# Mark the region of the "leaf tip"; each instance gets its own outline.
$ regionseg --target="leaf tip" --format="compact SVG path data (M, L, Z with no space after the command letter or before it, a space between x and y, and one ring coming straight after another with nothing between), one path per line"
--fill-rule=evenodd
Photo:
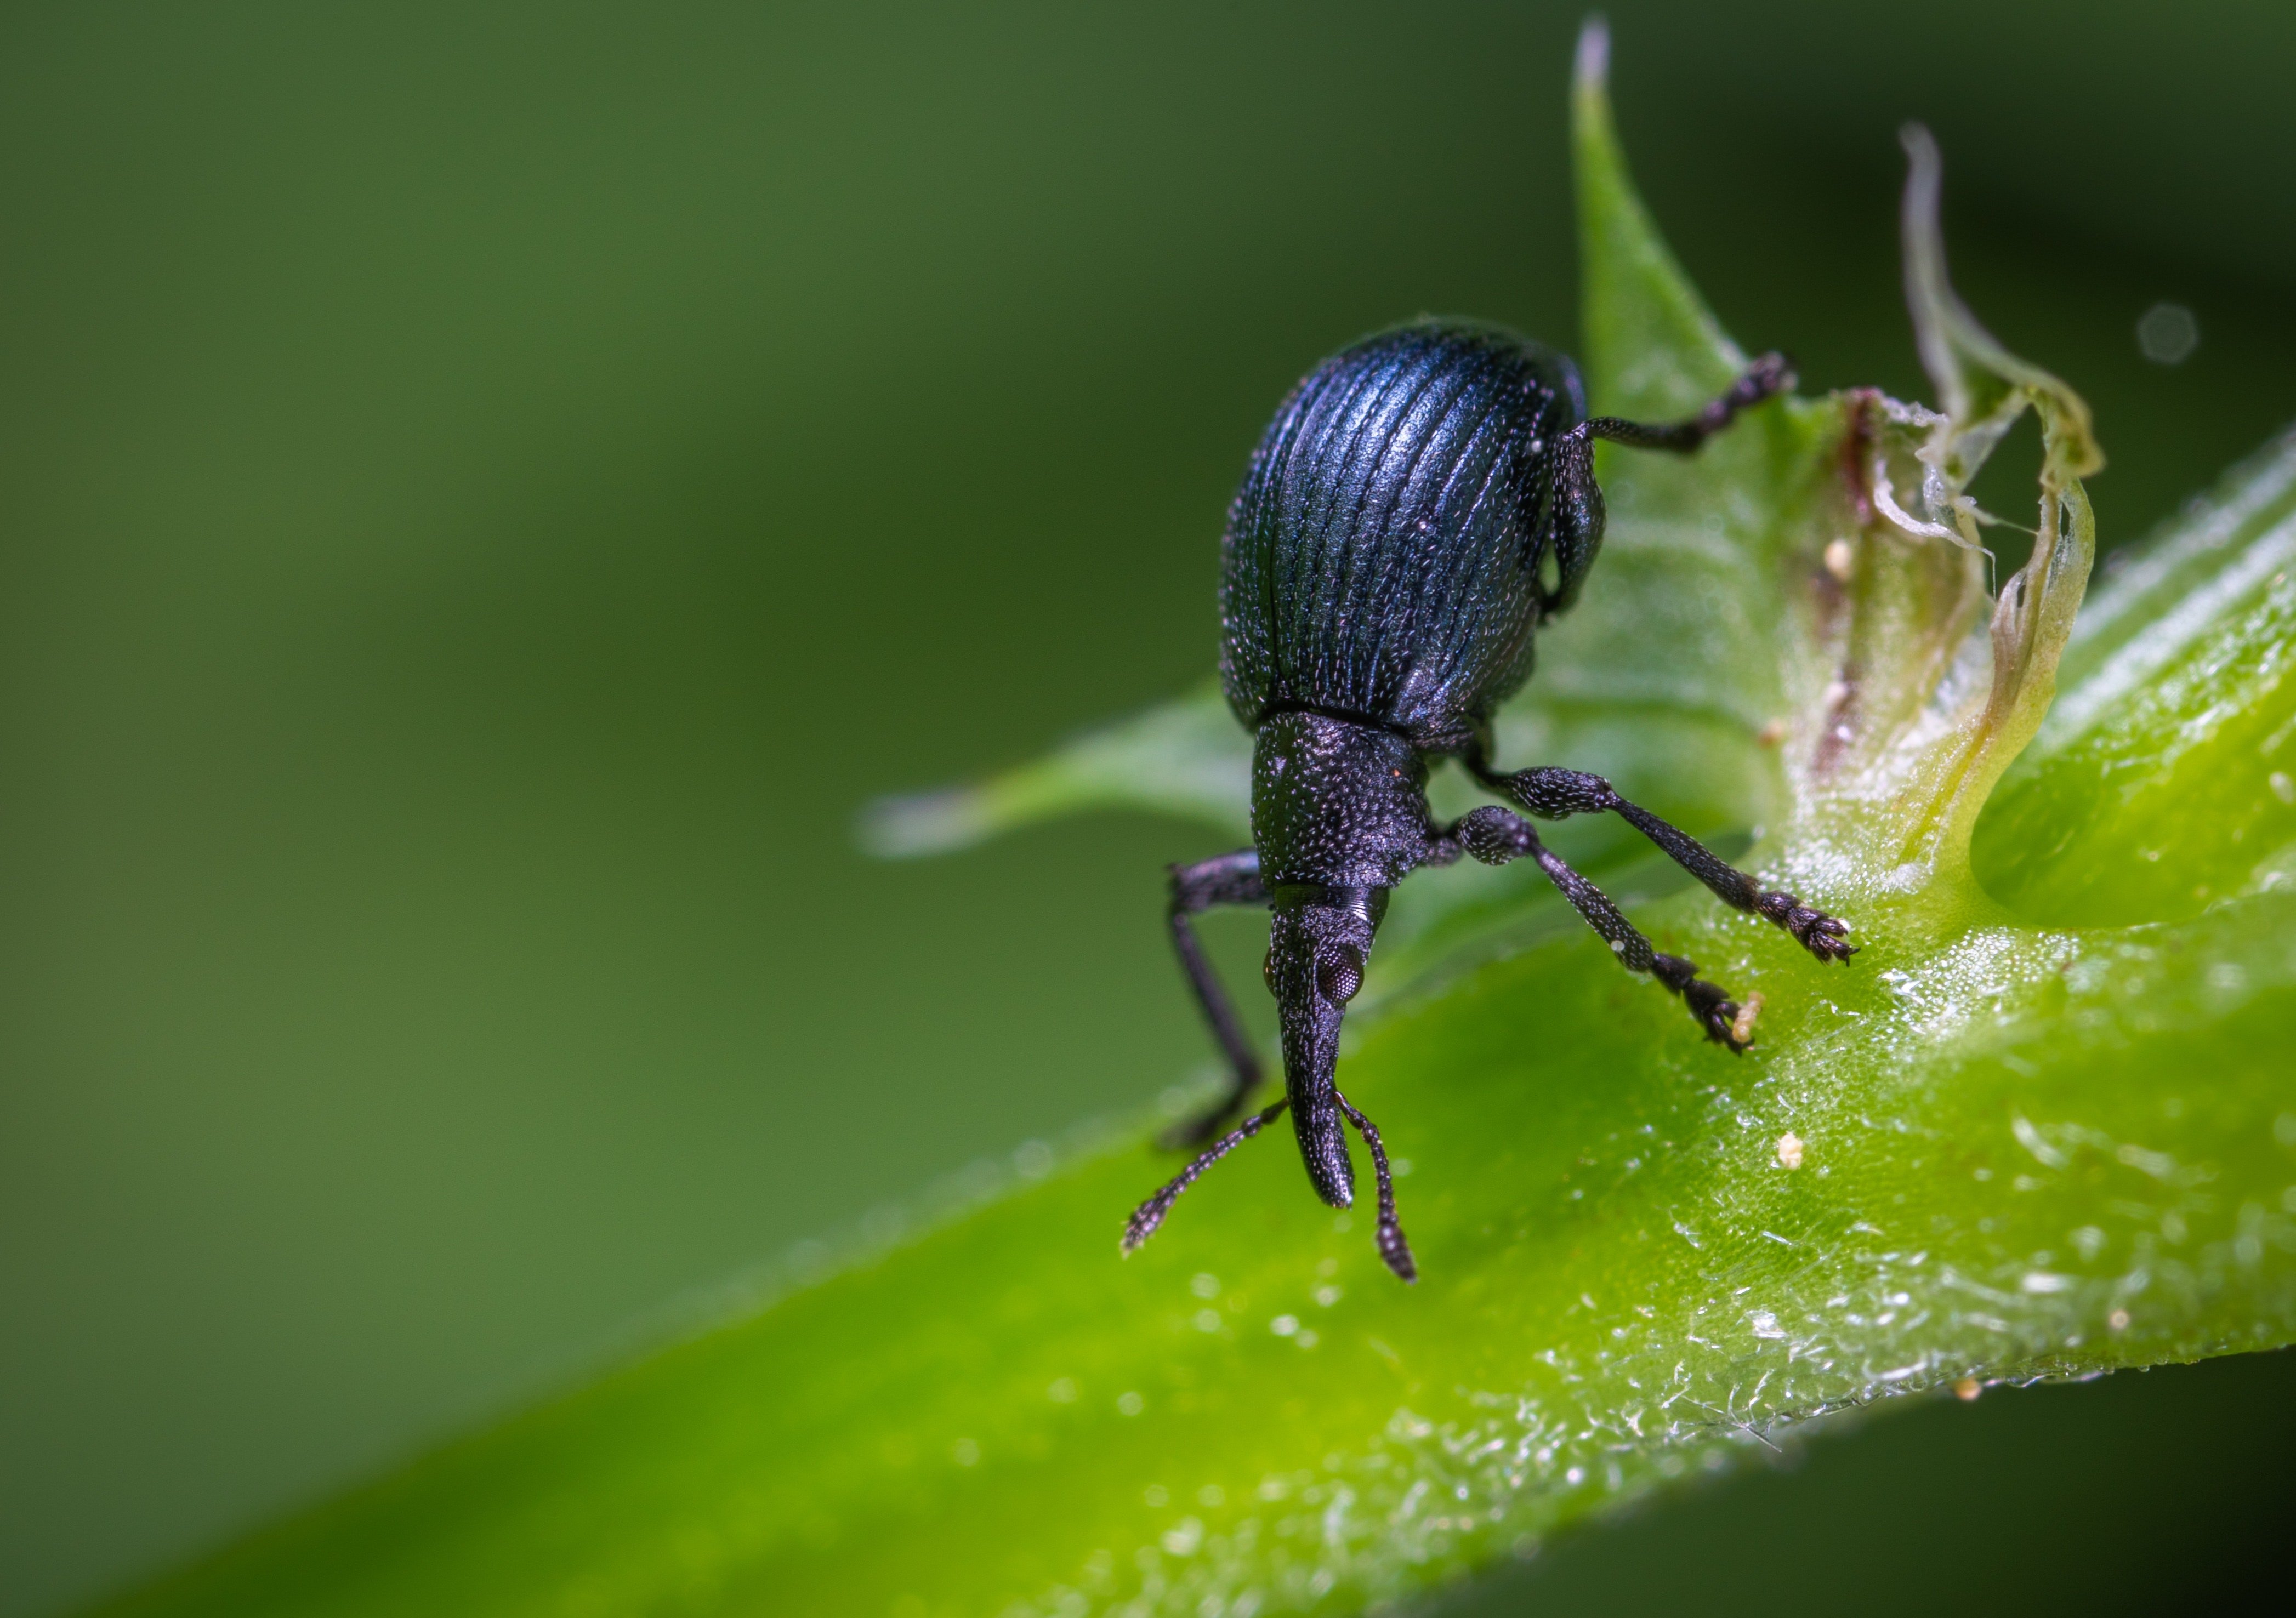
M2105 465L2087 403L2057 376L2013 355L1978 321L1951 286L1946 261L1941 222L1942 159L1939 144L1927 127L1916 121L1901 126L1899 137L1909 164L1901 211L1906 290L1922 363L1939 391L1939 404L1980 449L1960 470L1964 484L2009 421L2030 404L2040 413L2047 442L2046 480L2054 486L2095 474Z
M1579 33L1574 68L1571 128L1580 233L1585 359L1591 392L1611 411L1654 416L1685 413L1704 403L1743 370L1745 357L1730 342L1671 253L1636 190L1615 127L1608 90L1611 34L1600 13L1588 16Z
M1574 90L1580 97L1603 95L1606 91L1609 61L1610 39L1607 20L1602 12L1589 13L1583 21L1577 43L1574 62Z
M856 816L854 838L863 852L883 860L918 858L955 851L983 840L997 828L980 791L963 788L875 798L864 805Z
M1571 92L1572 135L1582 191L1594 177L1589 169L1601 171L1603 184L1624 184L1622 153L1618 152L1608 94L1611 37L1606 17L1598 12L1588 14L1582 24L1574 54Z

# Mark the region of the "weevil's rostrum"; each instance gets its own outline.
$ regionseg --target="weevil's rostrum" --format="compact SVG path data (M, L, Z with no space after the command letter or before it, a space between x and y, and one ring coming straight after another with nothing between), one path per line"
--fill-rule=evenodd
M1345 1129L1363 1134L1377 1175L1379 1251L1403 1279L1417 1272L1396 1215L1390 1169L1377 1130L1333 1083L1343 1009L1361 984L1390 889L1419 865L1533 858L1630 970L1650 974L1682 998L1710 1039L1737 1051L1737 1006L1688 960L1656 952L1599 890L1545 847L1527 820L1495 805L1439 826L1424 797L1431 764L1456 756L1481 786L1539 819L1616 812L1725 901L1783 926L1822 960L1848 958L1845 925L1759 883L1590 775L1555 766L1499 772L1489 744L1491 715L1530 674L1537 626L1575 600L1600 547L1604 517L1591 458L1595 439L1685 454L1792 380L1782 358L1767 355L1693 420L1659 426L1587 416L1571 360L1496 326L1428 320L1372 337L1326 361L1299 385L1262 437L1232 508L1224 544L1222 677L1229 706L1255 739L1251 848L1172 870L1170 924L1178 955L1229 1064L1231 1084L1220 1101L1176 1136L1206 1148L1127 1223L1126 1251L1152 1236L1180 1194L1215 1161L1289 1110L1312 1186L1329 1205L1349 1206L1355 1188ZM1189 917L1216 904L1266 904L1272 911L1266 979L1279 1009L1284 1096L1236 1123L1261 1076L1257 1058L1197 944Z

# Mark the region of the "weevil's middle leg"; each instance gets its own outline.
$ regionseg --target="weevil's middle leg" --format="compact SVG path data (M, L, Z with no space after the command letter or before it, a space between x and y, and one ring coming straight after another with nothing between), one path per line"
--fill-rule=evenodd
M1504 809L1488 805L1464 817L1451 831L1469 854L1482 862L1496 865L1527 855L1534 859L1578 913L1609 945L1627 969L1650 974L1681 998L1709 1039L1739 1053L1747 1047L1734 1031L1740 1008L1718 986L1697 977L1694 962L1657 951L1598 887L1546 847L1529 822Z
M1766 889L1757 878L1733 867L1687 834L1618 794L1603 777L1560 768L1536 768L1503 775L1492 771L1480 756L1470 760L1470 768L1482 784L1541 819L1556 820L1584 813L1614 813L1631 824L1710 890L1734 908L1762 916L1786 931L1821 961L1846 960L1857 948L1846 941L1847 924L1804 903L1792 893Z
M1197 1145L1210 1140L1238 1115L1263 1076L1259 1061L1230 1001L1195 936L1190 917L1217 905L1262 905L1268 902L1256 849L1246 849L1191 865L1171 867L1168 920L1176 952L1229 1069L1229 1089L1203 1112L1174 1126L1162 1139L1168 1146Z

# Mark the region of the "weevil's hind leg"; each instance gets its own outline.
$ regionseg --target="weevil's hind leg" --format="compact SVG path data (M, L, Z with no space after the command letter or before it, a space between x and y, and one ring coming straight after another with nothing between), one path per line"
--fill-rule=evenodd
M1747 1047L1735 1030L1740 1009L1718 986L1697 977L1693 961L1656 951L1599 888L1544 846L1529 822L1502 808L1484 807L1466 815L1453 830L1467 852L1484 863L1501 864L1525 855L1533 858L1585 920L1603 938L1627 969L1650 974L1680 997L1709 1039L1739 1053Z
M1696 416L1677 422L1655 424L1635 422L1611 417L1594 417L1572 431L1631 446L1684 454L1694 452L1710 437L1726 428L1738 413L1792 387L1796 380L1789 363L1781 354L1772 353L1758 357L1727 390L1705 406Z
M1390 1168L1379 1131L1374 1124L1334 1088L1332 1094L1342 1114L1362 1136L1374 1160L1377 1189L1377 1250L1391 1271L1406 1283L1414 1283L1418 1278L1416 1264L1397 1216Z
M1211 1139L1239 1115L1262 1077L1259 1061L1226 993L1203 952L1190 919L1195 914L1218 905L1261 905L1268 902L1255 849L1246 849L1191 865L1171 867L1168 920L1176 952L1229 1069L1229 1087L1218 1100L1196 1116L1179 1123L1163 1135L1163 1143L1174 1147L1195 1146Z
M1128 1217L1121 1241L1121 1251L1128 1255L1154 1234L1180 1195L1216 1162L1282 1115L1288 1105L1288 1099L1280 1099L1262 1111L1245 1119L1242 1124L1191 1161L1180 1173L1142 1205Z
M1546 535L1550 552L1543 560L1538 584L1542 617L1554 617L1573 605L1600 548L1605 525L1604 503L1593 470L1593 444L1598 437L1633 446L1689 454L1729 424L1740 412L1792 385L1794 379L1784 357L1772 353L1755 361L1731 388L1687 421L1649 425L1608 417L1592 418L1562 433L1554 441Z
M1791 892L1766 889L1756 878L1734 867L1685 833L1620 795L1600 776L1558 768L1536 768L1503 775L1490 770L1479 753L1469 760L1471 770L1484 785L1541 819L1561 819L1582 813L1615 813L1634 826L1683 868L1732 907L1762 916L1785 930L1820 961L1846 960L1857 948L1847 942L1848 924L1804 903Z

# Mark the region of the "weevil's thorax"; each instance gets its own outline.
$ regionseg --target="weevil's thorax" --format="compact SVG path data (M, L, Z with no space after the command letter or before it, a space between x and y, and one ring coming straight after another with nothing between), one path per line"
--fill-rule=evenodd
M1425 858L1430 837L1424 757L1410 741L1392 731L1314 712L1294 711L1269 716L1259 729L1254 763L1251 821L1264 879L1271 889L1307 883L1341 889L1390 888Z

